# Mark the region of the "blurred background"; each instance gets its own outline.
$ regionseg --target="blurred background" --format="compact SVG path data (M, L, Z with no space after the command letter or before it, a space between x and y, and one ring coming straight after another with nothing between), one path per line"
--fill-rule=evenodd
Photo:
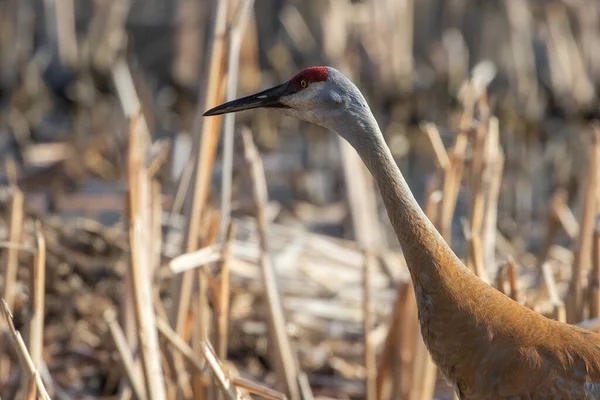
M420 204L460 257L483 278L522 303L548 316L594 328L599 313L600 231L594 219L600 210L598 103L600 76L600 5L596 0L226 0L3 0L0 7L0 290L46 389L53 399L198 399L236 396L223 389L219 375L244 397L255 389L267 397L362 399L387 398L410 399L452 398L451 390L437 374L421 342L408 272L375 185L353 150L331 132L263 109L221 118L202 119L201 114L213 105L284 82L306 66L329 65L348 75L363 92L402 171ZM0 397L30 398L34 378L18 364L22 351L13 344L9 320L1 320ZM203 344L212 343L213 364ZM249 390L250 380L261 387Z

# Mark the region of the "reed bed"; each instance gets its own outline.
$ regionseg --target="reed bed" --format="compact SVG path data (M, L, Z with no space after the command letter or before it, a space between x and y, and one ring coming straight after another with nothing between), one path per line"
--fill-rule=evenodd
M0 287L3 311L0 326L0 397L8 399L310 399L450 399L453 392L438 374L421 339L414 296L408 273L373 181L355 152L346 143L319 128L263 111L206 119L200 115L209 107L290 78L300 67L328 63L352 77L367 97L401 169L429 218L471 270L507 295L549 317L600 331L600 149L597 88L600 82L600 6L594 1L380 1L314 0L301 2L268 0L152 1L144 3L125 1L10 1L0 4Z

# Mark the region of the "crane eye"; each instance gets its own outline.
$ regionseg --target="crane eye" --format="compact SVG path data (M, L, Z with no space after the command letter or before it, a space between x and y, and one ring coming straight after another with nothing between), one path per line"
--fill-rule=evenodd
M300 82L300 84L302 88L306 88L308 85L307 81L304 79L303 78Z

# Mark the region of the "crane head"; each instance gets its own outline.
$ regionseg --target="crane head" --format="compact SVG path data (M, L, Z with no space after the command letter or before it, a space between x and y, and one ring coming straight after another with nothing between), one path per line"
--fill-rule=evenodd
M305 68L287 82L266 90L222 104L205 112L203 116L211 116L240 111L257 108L273 108L293 117L327 127L330 119L334 116L340 114L340 110L347 108L348 102L352 100L366 106L364 99L356 87L344 76L334 68L321 66Z

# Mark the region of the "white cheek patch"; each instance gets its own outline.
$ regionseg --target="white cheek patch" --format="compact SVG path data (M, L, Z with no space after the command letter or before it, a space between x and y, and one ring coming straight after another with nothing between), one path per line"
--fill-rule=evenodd
M336 103L340 104L343 102L342 97L338 92L334 91L333 90L330 94L330 99Z
M294 108L298 110L306 110L311 109L314 104L316 99L323 88L325 82L314 82L316 83L311 83L309 87L293 94L286 96L281 99L282 103L290 107Z

